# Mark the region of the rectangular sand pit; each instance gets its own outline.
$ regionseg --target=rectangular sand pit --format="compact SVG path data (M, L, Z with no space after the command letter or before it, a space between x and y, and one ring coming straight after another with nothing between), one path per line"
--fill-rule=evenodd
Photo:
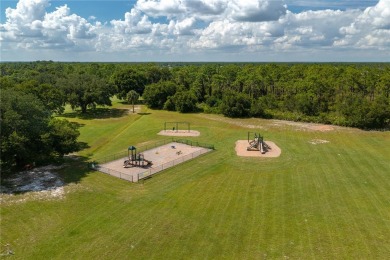
M211 149L184 144L176 142L173 142L142 152L146 160L152 161L152 165L147 167L135 167L123 168L123 162L129 158L125 157L120 159L99 165L94 168L97 170L107 173L111 175L134 182L176 165L196 157L202 154L212 151Z

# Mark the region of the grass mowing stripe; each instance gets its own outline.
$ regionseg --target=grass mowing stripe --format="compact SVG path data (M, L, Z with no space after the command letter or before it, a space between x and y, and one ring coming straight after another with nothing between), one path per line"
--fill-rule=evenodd
M271 176L271 184L273 188L270 193L269 199L270 199L269 209L267 210L268 214L267 218L269 225L270 229L267 229L268 233L267 235L269 238L270 245L269 252L271 253L271 257L282 257L283 247L279 244L281 239L280 232L280 218L281 214L280 209L279 197L281 193L280 188L278 184L278 180L281 176L279 174L275 174Z
M353 245L357 244L356 243L354 238L350 239L349 235L352 234L356 235L357 229L357 224L352 221L355 216L351 213L349 200L348 197L350 191L347 186L349 185L348 175L348 171L344 170L349 167L346 167L340 163L333 163L329 164L330 172L334 174L328 176L333 176L332 185L335 187L339 187L338 189L334 189L337 193L337 197L333 198L333 202L340 202L338 203L332 204L338 208L334 208L334 210L337 214L337 219L339 223L342 221L343 225L338 233L342 237L339 237L339 245L344 243L346 246L350 244L353 239ZM354 252L359 251L360 255L355 257L362 257L362 253L361 250L357 250L362 246L356 246L356 249L352 249L348 250L345 254L351 256L351 251ZM349 228L346 230L343 229L344 226ZM345 251L349 248L343 247L346 249ZM336 168L338 170L333 170Z
M278 185L281 187L281 193L279 194L282 208L281 221L280 219L281 225L281 235L282 253L283 257L289 257L286 255L288 255L286 251L287 242L286 233L287 220L286 216L288 211L287 209L286 202L286 194L285 181L285 177L286 173L281 173L280 176L279 180L280 180Z
M390 155L387 161L386 159L382 160L379 159L382 154L386 154L385 150L390 150L389 148L385 149L386 147L390 146L390 142L388 142L388 145L382 146L382 150L372 144L373 137L368 140L361 141L359 142L355 142L353 145L357 146L355 151L362 151L362 156L359 156L358 160L354 158L357 163L357 166L369 168L367 170L368 173L376 173L375 178L381 178L381 185L388 185L382 190L386 192L386 191L390 190L390 185L388 175L383 175L378 173L383 173L390 172ZM379 161L388 162L387 163L387 168L383 165ZM375 177L371 174L365 175L369 177ZM369 169L372 171L368 171ZM389 155L390 153L387 153Z
M160 203L154 203L152 207L149 207L149 211L146 213L142 213L142 215L148 217L146 220L146 221L143 222L145 227L143 228L142 226L141 229L142 229L146 228L147 222L153 223L153 221L151 219L154 217L155 221L154 222L158 224L160 222L157 222L164 218L164 215L160 215L156 217L153 216L153 212L158 212L162 210L161 207L163 207L164 203L166 203L166 201L169 201L169 197L167 197L167 194L163 195L160 194L154 195L160 198L159 199ZM144 234L138 243L140 243L145 236L150 234ZM145 186L149 186L150 183L146 182ZM165 211L162 213L166 214L169 212ZM145 205L146 204L142 205L145 206ZM152 229L154 228L152 227L151 227Z
M219 245L221 246L226 243L226 239L228 238L232 231L225 227L226 218L229 217L226 213L231 204L234 194L233 190L237 182L238 176L235 172L231 170L226 171L225 173L227 177L227 183L224 183L225 187L222 186L219 194L214 198L219 200L218 205L220 207L216 207L212 215L211 223L215 225L215 230L216 237L219 241ZM206 258L214 258L217 256L212 255L212 251L213 247L211 243L210 246L205 250ZM227 252L221 252L223 256Z
M201 182L198 178L198 183L193 183L185 184L177 190L177 192L171 194L172 199L175 198L180 198L177 202L175 209L176 214L183 214L183 209L186 213L187 206L194 210L198 208L202 208L202 204L200 204L200 198L197 193L196 193L191 196L187 191L190 190L194 191L194 184L198 187ZM176 238L171 242L170 249L166 254L169 259L173 258L178 257L177 252L183 252L182 247L188 244L184 242L191 242L188 240L184 240ZM198 202L197 204L191 203L191 206L182 204L180 199L195 201L190 199L192 196L196 196ZM198 223L199 219L194 220L190 218L184 223L189 230L194 223ZM185 237L184 232L188 230L180 229L181 236L177 234L177 237ZM192 185L192 188L187 187ZM203 185L207 185L204 182ZM188 238L188 233L186 237ZM158 258L158 256L155 257ZM203 193L206 194L208 193Z
M194 215L198 215L196 229L200 229L204 228L203 225L203 221L207 216L212 209L213 209L212 205L215 201L214 200L218 193L218 189L214 186L217 182L221 187L227 179L224 175L224 173L219 173L216 177L214 173L214 176L208 176L199 180L197 185L198 189L192 189L190 194L187 195L188 197L193 198L199 198L197 199L192 199L194 206L190 206L191 209L195 210ZM185 240L181 242L187 247L193 244L193 236L187 236ZM200 204L195 202L200 200L208 202L204 205L198 205ZM172 257L173 259L175 255L170 255L169 258ZM214 169L218 166L213 166ZM172 254L176 253L173 250Z
M248 218L249 228L247 237L244 241L245 245L246 245L240 253L248 256L249 257L254 258L254 253L256 252L256 248L252 249L251 245L256 245L256 242L253 241L253 235L257 229L258 217L257 213L258 213L258 200L257 193L258 195L257 189L261 188L261 185L259 185L259 181L261 178L262 173L260 171L256 171L251 174L250 182L248 183L249 187L245 195L245 199L243 205L249 207L250 212L249 216L252 216L249 222ZM239 259L241 255L237 252L234 256L234 258ZM243 219L244 215L243 213L239 219Z
M190 209L195 211L198 214L192 214L198 216L195 220L192 215L189 218L190 222L192 220L195 225L195 230L201 228L199 225L202 225L202 221L210 208L212 203L214 202L213 199L216 195L212 188L213 187L212 183L221 178L224 180L226 180L220 175L213 177L203 178L197 182L196 186L191 189L182 189L183 191L190 190L191 192L185 195L187 201L190 197L191 204L188 205L188 210L186 207L186 212ZM182 252L184 246L187 251L192 249L187 248L193 243L192 236L187 235L184 240L175 242L174 247L178 250L174 251L173 249L168 258L174 258L177 253L176 251ZM185 254L181 256L185 257ZM196 200L192 198L197 198Z
M177 185L182 184L194 179L200 172L188 171L184 170L187 168L204 168L206 171L207 167L205 165L201 165L198 161L207 160L203 157L207 156L211 156L213 152L211 152L197 157L196 161L192 160L187 161L180 164L174 167L168 169L163 172L152 177L150 180L146 181L146 183L150 183L151 187L156 187L158 180L164 183L164 187L156 190L160 190L160 192L165 192L173 189L173 187L177 187ZM185 174L180 174L180 172L185 172ZM164 179L158 179L162 177Z
M379 232L383 232L383 229L374 230L372 223L367 222L372 218L372 222L375 221L375 226L378 226L377 214L370 214L367 210L373 207L376 208L380 207L382 205L378 205L379 200L375 200L376 195L373 197L368 193L363 181L367 176L365 168L366 168L367 164L358 164L355 156L351 156L350 157L348 153L350 163L360 170L354 171L350 171L353 180L360 180L354 182L350 181L348 182L351 188L356 190L356 194L354 197L354 201L357 209L363 213L367 217L361 217L360 221L365 224L360 226L360 232L362 232L366 243L370 243L369 242L368 238L375 238ZM373 246L378 248L371 250L371 254L380 250L376 245ZM372 245L367 247L372 248Z
M316 172L313 176L313 182L315 189L316 200L318 204L319 222L323 225L322 232L319 229L319 233L321 233L326 237L325 241L328 241L329 246L323 246L324 249L329 247L329 253L331 256L331 258L335 258L336 254L335 243L332 235L330 226L332 217L331 212L331 208L328 202L331 196L327 191L329 191L329 187L323 187L327 185L326 180L327 169L322 166L323 164L319 163L319 160L316 160ZM328 149L324 149L318 156L318 158L322 157L322 158L328 154ZM324 241L324 239L321 240Z
M232 251L230 256L233 256L233 258L238 259L242 252L244 252L246 248L246 244L247 230L253 228L247 224L249 224L247 219L250 214L254 214L251 209L248 203L248 196L251 191L251 187L247 187L242 195L242 190L238 190L235 195L235 199L236 203L235 207L237 210L237 215L234 222L232 222L232 229L238 230L236 232L240 238L237 242L237 235L232 247ZM253 183L254 175L258 173L252 171L251 173L247 173L244 177L240 178L238 183L235 185L242 187L249 186L249 184Z
M214 198L214 202L218 201L216 206L211 211L209 223L215 227L213 232L216 240L218 241L218 245L221 247L230 233L231 230L225 229L226 218L229 217L226 213L228 208L229 208L233 197L233 190L237 181L238 175L232 169L228 169L224 174L225 174L226 181L225 181L219 185L219 191ZM211 242L205 248L204 253L207 254L202 257L209 258L213 258L217 256L213 255L213 250L215 247ZM203 237L204 241L207 241L207 237ZM226 252L219 252L223 254Z
M372 164L377 163L372 160L370 160L363 156L359 161L363 163L359 165L369 169L366 170L370 173L363 176L365 177L359 184L360 189L362 193L365 193L365 196L364 196L367 206L374 206L376 211L374 215L379 214L382 220L387 219L389 216L388 212L390 211L384 209L390 206L390 203L388 193L389 188L384 186L388 184L389 180L383 180L381 177L379 181L375 178L380 174L373 174L378 172L378 169ZM387 233L390 233L390 227L384 222ZM375 186L375 189L370 188Z
M293 232L295 230L300 230L300 227L301 223L299 220L298 216L300 216L299 212L297 211L300 209L299 196L297 196L298 192L300 189L299 184L299 180L297 177L297 172L293 171L289 171L288 175L291 179L291 191L290 193L292 197L291 206L292 211L293 209L294 222L295 222L292 228ZM297 258L300 254L299 250L302 250L303 246L303 241L301 236L302 232L297 232L298 235L295 236L295 238L293 236L292 245L293 245L295 250L291 253L293 258L295 255ZM296 254L297 252L298 250L298 255ZM298 240L296 241L294 240L296 239Z
M260 219L261 223L258 236L259 236L259 246L262 247L262 253L263 255L259 257L267 258L267 255L268 251L266 237L265 233L266 229L266 206L266 201L265 197L268 192L269 180L270 179L268 176L263 179L264 183L263 189L261 194L261 198Z
M150 202L146 204L149 207L145 207L145 204L139 203L139 206L144 205L137 212L132 221L132 225L128 225L128 229L122 229L122 232L117 233L115 236L117 241L131 241L131 248L136 248L130 250L136 255L140 249L147 247L150 244L142 242L147 238L151 237L151 233L157 230L166 223L163 222L169 222L169 218L165 217L169 214L168 208L164 208L167 198L161 198L161 200L153 202L150 206ZM119 251L114 256L115 258L119 258L123 257L123 253ZM134 234L129 234L129 230L134 231ZM155 213L159 213L157 217ZM122 256L118 254L122 253ZM142 219L142 221L137 221Z
M125 212L127 205L123 204L111 203L106 203L103 205L98 205L101 207L94 207L94 210L98 210L96 215L91 215L85 218L77 225L70 230L79 230L84 231L86 226L93 231L90 233L82 232L83 236L87 236L92 235L92 237L96 238L96 235L93 235L96 231L101 230L102 225L108 221L112 221L111 223L117 223L117 221L113 221L114 220L118 218L117 216L121 216L120 212ZM93 240L86 242L84 246L85 249L92 248L98 248L98 251L102 249L98 245L102 244L101 239L93 239ZM60 258L65 257L69 257L75 252L70 248L69 250L64 252ZM110 237L109 233L108 229L104 236L106 237ZM110 228L111 227L116 225L110 224Z
M307 208L303 208L301 209L302 213L302 225L305 231L306 236L304 236L302 231L301 241L303 242L302 251L303 249L302 255L306 255L309 253L305 252L305 248L308 247L312 259L315 259L314 246L312 241L312 237L309 226L308 227L307 219L308 217L306 212ZM306 188L304 187L304 183L307 185L308 182L306 178L307 174L302 166L296 168L296 176L298 177L299 195L300 200L299 203L300 206L307 204L308 196L306 192Z
M351 152L344 149L344 157L346 158L343 162L347 164L347 167L343 167L343 178L341 179L343 182L343 187L345 190L343 197L345 201L346 208L349 213L349 222L351 223L353 232L359 237L359 243L352 243L352 246L356 247L349 253L356 252L360 252L360 257L363 252L362 251L363 247L365 255L370 255L371 253L370 247L369 247L360 227L361 224L365 222L364 220L358 219L358 215L351 213L360 208L357 198L359 195L360 190L356 189L353 184L353 180L360 177L361 173L357 175L355 170L356 166L354 162L351 157ZM348 140L342 140L347 144L344 145L353 145L345 142L351 142Z
M321 175L323 179L322 185L326 185L322 191L324 199L321 203L326 207L327 217L327 228L330 238L332 242L332 246L334 258L340 258L340 253L342 258L346 258L347 256L343 248L335 245L339 245L343 242L342 240L336 241L338 237L337 230L337 222L341 212L339 210L339 203L343 196L341 194L338 188L340 184L339 177L340 169L335 171L335 165L332 161L333 154L329 151L332 148L325 148L321 154L321 158L322 157L326 163L319 164L320 169L322 170ZM345 226L346 224L346 218L341 218Z
M151 182L146 182L145 186L146 185L147 185ZM173 180L179 180L177 178ZM168 174L168 173L167 172L167 174ZM195 172L195 174L196 174L196 173ZM154 179L154 178L153 177L153 179ZM156 205L156 207L157 207L157 206ZM152 210L151 209L151 211L152 211Z

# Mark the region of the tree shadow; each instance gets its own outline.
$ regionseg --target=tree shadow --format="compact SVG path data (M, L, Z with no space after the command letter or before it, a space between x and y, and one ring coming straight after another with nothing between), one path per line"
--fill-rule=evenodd
M152 113L146 112L140 112L136 114L140 115L149 115Z
M90 173L94 171L95 170L92 170L88 167L90 158L85 157L76 155L71 155L73 156L68 156L65 163L67 166L62 169L58 172L65 184L78 183Z
M78 129L85 126L85 124L77 122L69 122L76 127Z
M85 142L77 142L78 151L82 151L82 150L90 148L90 146Z
M119 118L128 114L128 110L127 109L107 108L96 108L94 109L90 109L89 111L88 109L86 113L81 113L81 111L76 111L68 113L66 113L62 115L61 116L65 118L76 118L88 120L95 119Z

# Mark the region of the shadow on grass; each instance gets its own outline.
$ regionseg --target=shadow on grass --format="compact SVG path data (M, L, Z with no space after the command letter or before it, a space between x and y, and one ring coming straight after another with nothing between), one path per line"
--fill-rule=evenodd
M62 115L61 116L65 118L78 118L87 120L94 119L118 118L122 117L128 114L128 110L127 109L107 108L98 108L94 109L87 110L87 112L85 113L81 113L81 111L76 111L68 113L66 113Z
M65 164L66 166L59 171L58 172L65 184L76 183L78 183L91 172L94 170L89 169L88 164L89 158L75 155L71 155L73 156L67 156L67 158L65 158Z
M76 122L69 122L76 127L78 129L85 126L85 124Z
M144 113L141 112L136 114L141 115L150 115L151 113L146 112Z

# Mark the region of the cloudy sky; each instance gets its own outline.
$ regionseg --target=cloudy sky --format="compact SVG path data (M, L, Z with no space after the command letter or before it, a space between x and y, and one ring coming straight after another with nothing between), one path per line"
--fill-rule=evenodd
M271 62L305 61L310 62L330 61L351 62L366 62L373 61L390 62L390 0L211 0L112 0L108 1L76 0L59 1L41 0L0 0L0 35L1 61L26 61L43 60L66 61L226 61Z

